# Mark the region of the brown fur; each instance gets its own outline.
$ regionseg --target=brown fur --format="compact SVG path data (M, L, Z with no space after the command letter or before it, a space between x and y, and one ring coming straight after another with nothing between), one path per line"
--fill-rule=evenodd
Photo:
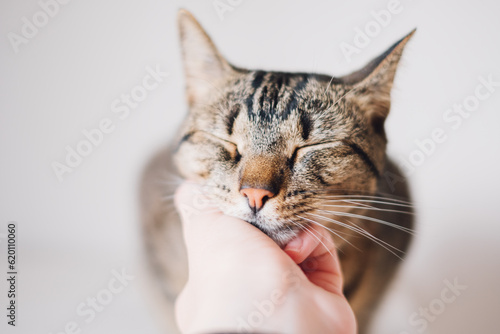
M400 257L408 247L412 223L411 216L397 211L407 207L401 200L409 201L409 195L401 174L385 155L386 140L383 125L390 108L390 93L397 65L405 45L413 33L407 36L361 70L343 78L314 74L253 71L233 67L221 56L208 36L188 11L180 11L179 20L187 86L187 97L190 111L172 148L160 153L151 163L144 174L143 199L144 229L150 249L150 257L167 294L173 300L187 279L186 259L178 216L171 206L168 210L162 198L173 193L173 188L158 183L167 173L195 180L205 186L205 193L220 210L255 225L280 245L284 245L313 221L331 229L338 248L345 279L345 293L355 312L360 334L365 331L375 307L394 273L400 260L388 246L384 247L370 240L370 235L398 249ZM239 192L243 186L272 190L273 195L257 214L251 210L245 197ZM375 199L388 204L369 202L372 207L366 207L359 200L375 200L373 196L385 193L391 195ZM387 175L400 177L395 185L387 183ZM335 205L335 213L331 213L331 205Z

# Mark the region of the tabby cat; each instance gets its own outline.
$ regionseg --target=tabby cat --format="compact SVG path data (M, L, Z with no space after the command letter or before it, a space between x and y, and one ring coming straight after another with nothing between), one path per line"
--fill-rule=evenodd
M320 224L330 230L338 248L345 281L344 292L356 315L360 334L366 332L371 315L380 300L409 244L412 226L411 209L407 187L402 174L386 156L386 138L383 125L390 108L390 93L397 66L403 51L413 31L359 71L339 78L319 74L278 72L243 69L232 65L222 57L200 25L188 11L180 10L178 19L186 79L186 90L189 112L174 143L154 157L145 170L142 185L142 216L148 254L168 300L172 303L187 280L186 256L179 219L171 200L178 179L184 178L195 180L203 185L207 196L225 214L240 218L257 227L281 246L312 224Z

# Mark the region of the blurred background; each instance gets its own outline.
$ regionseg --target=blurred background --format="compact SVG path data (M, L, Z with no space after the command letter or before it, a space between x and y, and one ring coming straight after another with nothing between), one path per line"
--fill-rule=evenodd
M495 1L413 1L407 0L335 1L191 0L187 1L1 0L0 11L0 277L7 277L7 223L17 222L17 327L7 325L8 281L0 279L0 333L163 333L161 314L154 304L141 253L137 190L141 169L153 153L169 141L187 110L183 94L184 82L177 36L176 13L179 8L189 8L207 30L223 54L234 64L245 67L292 71L310 71L341 75L361 67L415 27L419 29L406 50L393 89L393 106L387 124L390 155L407 170L417 211L418 229L414 243L373 325L372 333L392 334L435 333L498 333L500 304L500 221L498 213L500 125L500 39L499 3ZM75 157L75 149L85 156Z

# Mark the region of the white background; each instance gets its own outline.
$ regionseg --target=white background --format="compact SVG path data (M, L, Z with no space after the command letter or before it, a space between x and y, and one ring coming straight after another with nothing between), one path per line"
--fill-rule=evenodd
M430 323L424 333L498 333L500 303L500 231L498 213L500 122L500 86L456 129L442 119L445 111L474 94L480 76L500 81L499 6L495 1L421 1L401 0L402 9L349 63L340 50L341 42L353 43L356 28L363 29L373 18L371 12L385 9L389 1L243 1L220 19L211 1L120 1L74 0L60 7L59 12L15 53L7 33L21 33L24 17L31 19L41 9L37 1L1 0L0 13L0 233L4 233L7 221L18 221L19 271L18 326L14 329L5 324L6 281L0 282L0 333L60 333L68 322L76 321L84 333L160 333L162 328L154 305L149 301L145 276L140 257L141 243L138 219L138 181L141 169L153 152L167 142L185 114L184 86L175 19L178 7L191 10L208 31L223 54L236 65L253 68L321 72L342 75L361 66L415 27L419 29L407 48L394 86L392 111L387 124L390 154L402 161L418 148L414 141L429 138L434 128L443 128L447 138L410 176L418 217L418 235L373 329L373 333L418 333L421 327L410 324L409 316L439 299L447 279L468 287ZM116 129L60 183L50 165L55 161L64 162L67 144L74 148L83 138L82 130L95 128L103 118L111 118ZM141 83L148 65L170 72L170 76L123 121L111 112L111 102ZM77 306L107 286L113 271L124 268L136 278L90 323L76 313ZM4 235L1 240L1 272L6 271Z

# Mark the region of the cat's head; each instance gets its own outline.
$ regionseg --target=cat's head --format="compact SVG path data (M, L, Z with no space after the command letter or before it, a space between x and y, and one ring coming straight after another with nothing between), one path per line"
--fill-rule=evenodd
M384 130L384 122L390 108L390 93L397 65L405 45L413 32L398 42L362 69L348 76L337 78L325 75L302 73L288 73L246 70L232 66L221 56L208 36L190 13L183 10L178 14L187 88L187 97L190 110L181 130L175 153L175 161L181 175L204 184L207 194L224 213L245 220L261 229L282 246L300 231L298 225L306 223L310 213L322 207L325 198L330 195L356 192L365 194L375 192L377 180L384 168L386 141Z

